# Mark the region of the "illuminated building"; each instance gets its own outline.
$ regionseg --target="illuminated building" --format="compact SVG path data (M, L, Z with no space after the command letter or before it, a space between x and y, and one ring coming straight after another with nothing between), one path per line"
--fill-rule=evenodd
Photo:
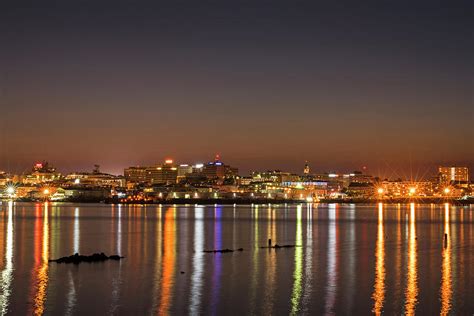
M8 176L5 172L1 171L0 172L0 186L4 186L8 183L12 181L12 180L9 175Z
M31 184L35 185L48 182L52 182L61 179L61 174L56 171L56 168L50 166L48 162L43 162L41 163L36 163L33 167L31 172L27 174L23 175L22 183L27 184Z
M71 173L66 176L65 179L73 182L74 185L86 186L109 187L121 187L125 186L125 178L121 176L117 176L105 173L100 172L98 164L91 173L85 172L81 172Z
M253 172L252 175L252 182L256 183L261 182L274 183L293 182L297 182L301 181L301 177L297 175L289 173L290 172L283 172L279 170L272 170L274 171L258 172Z
M455 183L466 183L466 185L469 181L469 172L468 167L439 167L438 169L440 178L440 182L444 183L448 182Z
M433 183L429 181L415 181L417 182L409 181L384 181L378 184L377 188L374 188L373 193L379 196L392 197L396 198L399 197L420 197L433 196L434 191L435 192Z
M205 165L203 166L202 173L206 178L214 180L221 180L227 177L237 176L238 174L238 169L225 164L221 161L220 160L220 156L216 154L215 160L211 162L209 162Z
M181 180L185 179L187 174L189 174L193 173L193 166L191 166L187 164L180 164L177 168L177 178L178 182Z
M173 160L167 159L164 164L153 167L146 168L146 181L150 184L177 184L178 169L176 165L174 165Z
M124 169L124 173L125 179L127 183L142 183L146 182L147 176L147 167L140 167L136 166L138 167L131 167Z
M374 190L374 185L371 183L367 183L351 182L347 188L346 192L349 196L354 197L369 197L373 196Z

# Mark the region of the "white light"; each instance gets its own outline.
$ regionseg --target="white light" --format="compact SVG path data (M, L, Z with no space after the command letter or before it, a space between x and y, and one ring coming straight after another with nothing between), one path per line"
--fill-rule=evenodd
M80 179L78 178L76 179L75 179L74 183L76 184L80 184Z
M15 188L12 186L8 186L6 190L7 194L12 195L15 193Z
M198 169L203 168L204 164L200 163L199 163L195 165L195 169L196 168Z
M334 178L339 176L336 174L330 174L328 175L330 178Z
M306 200L308 202L313 202L313 198L311 197L307 197Z

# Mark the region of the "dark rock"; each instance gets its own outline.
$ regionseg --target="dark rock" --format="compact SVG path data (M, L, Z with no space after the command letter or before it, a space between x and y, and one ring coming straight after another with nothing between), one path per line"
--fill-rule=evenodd
M102 262L108 260L119 260L123 258L125 257L123 257L118 255L114 255L108 256L103 253L95 253L91 255L88 256L84 255L79 255L78 253L74 253L76 254L66 257L62 257L57 259L52 259L48 260L49 262L64 263L68 264L69 263L78 264L82 262Z

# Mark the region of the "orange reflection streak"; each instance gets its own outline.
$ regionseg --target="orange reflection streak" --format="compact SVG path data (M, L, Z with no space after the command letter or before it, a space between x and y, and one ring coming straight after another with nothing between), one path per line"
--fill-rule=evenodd
M372 311L377 315L381 315L384 301L385 297L385 258L384 237L383 214L383 203L378 203L378 225L377 240L375 256L376 258L374 291L372 297L374 300L374 306Z
M410 219L408 253L408 264L407 283L407 287L405 293L406 300L405 309L405 315L414 315L417 302L418 291L417 278L417 243L416 238L415 215L415 204L411 202L410 207Z
M32 314L41 315L44 313L44 306L46 299L46 293L48 282L48 270L49 248L49 227L48 218L49 214L48 209L48 203L44 203L44 207L42 219L42 225L41 227L40 206L39 204L36 205L35 238L34 243L35 265L33 275L32 286L33 308Z
M159 315L168 315L171 302L172 298L172 292L174 283L173 274L174 276L175 254L175 213L176 209L174 207L168 209L165 215L164 229L164 242L163 249L164 247L163 264L163 275L161 285L161 298L159 310Z
M448 239L444 245L444 248L442 254L442 275L440 291L441 308L440 315L448 315L451 308L451 302L453 290L452 291L451 264L451 244L449 240L450 236L449 225L449 212L450 208L449 203L445 203L445 233L448 237Z

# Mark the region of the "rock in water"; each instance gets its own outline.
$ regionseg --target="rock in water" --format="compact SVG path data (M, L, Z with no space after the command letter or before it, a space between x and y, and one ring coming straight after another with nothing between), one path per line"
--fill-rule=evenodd
M71 263L78 264L82 262L100 262L108 260L116 260L116 261L124 258L123 256L115 255L108 256L102 252L103 253L95 253L91 255L78 255L80 254L76 253L73 255L56 259L50 259L49 262L64 263Z

